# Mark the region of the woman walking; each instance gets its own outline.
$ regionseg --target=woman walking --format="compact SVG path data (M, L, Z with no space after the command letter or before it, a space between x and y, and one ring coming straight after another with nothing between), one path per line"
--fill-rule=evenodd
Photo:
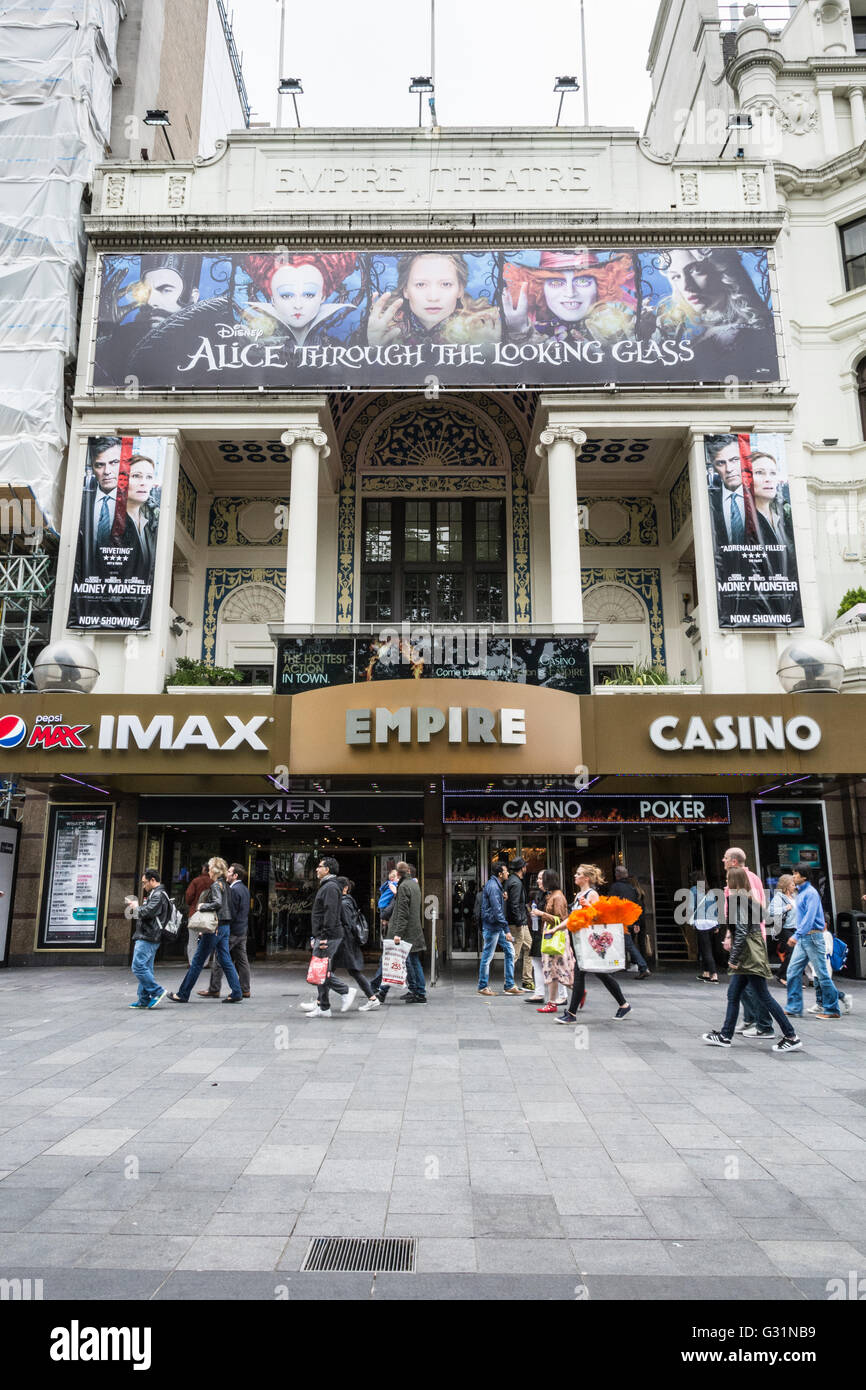
M557 1013L559 993L572 985L575 963L569 933L565 932L565 952L561 955L542 954L541 960L544 982L548 992L548 1002L538 1009L539 1013ZM569 910L559 877L553 870L545 869L538 874L538 885L545 893L544 908L533 905L531 915L536 922L543 922L545 934L564 925Z
M231 992L222 1002L242 1002L243 996L239 978L230 954L229 940L231 915L228 885L226 879L228 868L227 862L218 856L208 860L207 869L211 881L210 888L205 890L198 904L198 911L216 913L218 923L216 933L201 932L192 962L177 991L168 995L169 1000L178 1003L188 1003L193 988L202 970L215 949Z
M787 944L796 929L796 888L793 874L782 874L778 880L768 907L768 927L775 942L781 967L777 983L783 986L787 984L786 973L787 963L794 950Z
M714 951L713 949L718 929L718 894L713 890L708 890L701 871L693 871L690 875L691 884L690 891L691 904L689 909L688 922L694 929L696 934L698 955L701 971L697 978L701 983L719 983Z
M769 992L767 982L772 976L759 920L760 905L743 867L732 867L727 870L727 893L725 912L731 943L728 967L732 975L728 990L726 1017L720 1029L701 1035L707 1044L720 1047L730 1047L737 1022L741 998L751 982L757 1002L766 1008L782 1029L783 1037L773 1047L774 1052L786 1052L800 1049L802 1045L785 1012Z
M572 910L594 903L599 899L598 885L603 883L604 879L600 869L595 865L583 864L578 866L574 878L577 891ZM586 994L586 980L584 971L575 965L571 1000L569 1006L555 1022L566 1025L575 1023L577 1011L584 1006ZM619 1005L614 1017L617 1021L626 1017L631 1010L617 982L611 974L599 972L600 981Z

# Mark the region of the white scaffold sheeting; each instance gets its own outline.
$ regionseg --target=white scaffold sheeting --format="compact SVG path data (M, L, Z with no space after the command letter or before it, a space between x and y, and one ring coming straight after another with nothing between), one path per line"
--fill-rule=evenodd
M85 184L74 181L52 181L41 183L4 181L0 182L0 262L47 257L61 260L74 269L80 279L83 272L86 253L86 242L80 213Z
M75 348L77 297L78 287L69 267L62 262L44 259L39 261L19 261L9 264L0 263L0 352L16 347L60 347L71 357Z
M126 13L124 0L60 0L36 5L30 0L0 0L0 269L0 491L24 487L33 494L50 528L57 529L66 434L65 401L65 365L74 351L79 289L86 251L80 206L95 164L103 158L110 133L112 87L117 75L116 55L119 23Z

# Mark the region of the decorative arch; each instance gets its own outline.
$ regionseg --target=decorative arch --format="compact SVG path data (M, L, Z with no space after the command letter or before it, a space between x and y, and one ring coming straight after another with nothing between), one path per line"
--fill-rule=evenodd
M245 587L252 587L261 597L261 591L274 592L282 601L274 620L279 621L283 615L286 577L284 569L239 567L235 568L208 568L206 572L202 646L202 660L211 665L215 664L218 625L224 604L234 596L240 601ZM249 621L242 618L234 621Z
M218 619L222 623L259 623L278 622L282 620L285 608L285 595L273 585L261 583L250 583L244 585L231 594L222 605Z
M661 571L656 568L623 566L619 567L581 569L584 601L584 613L587 617L597 604L603 612L606 602L609 608L613 601L611 590L624 592L632 602L640 602L642 612L641 622L648 620L651 657L653 665L666 667L666 658L661 583ZM606 618L597 618L593 621L610 621ZM621 622L631 622L626 618L619 618ZM594 594L597 589L602 590L599 595ZM619 599L621 605L625 600Z
M635 591L620 584L602 582L593 586L584 596L584 616L586 621L608 624L627 623L649 623L649 615L645 602Z
M468 398L450 392L444 399L373 397L349 418L341 448L344 471L339 494L337 602L337 624L348 625L354 620L355 598L357 501L360 495L388 491L394 494L476 493L489 495L510 490L513 606L517 623L531 623L531 604L528 489L525 476L526 442L521 418L512 416L495 397L479 395Z

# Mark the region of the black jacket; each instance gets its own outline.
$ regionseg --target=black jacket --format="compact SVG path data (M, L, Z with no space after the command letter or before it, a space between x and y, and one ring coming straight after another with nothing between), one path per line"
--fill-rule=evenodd
M210 887L206 888L199 901L197 910L208 910L209 905L216 905L218 919L221 925L231 920L228 885L225 879L220 877L212 881Z
M143 941L153 944L161 941L163 928L170 914L171 904L167 891L161 883L152 889L143 903L139 907L135 921L134 941Z
M321 880L312 908L311 917L311 932L313 937L335 940L342 938L341 915L342 917L341 901L342 895L335 875L329 874Z
M358 906L351 894L343 894L340 904L342 939L333 962L335 967L340 965L350 970L363 971L364 961L362 949L353 928L359 912Z
M505 913L507 921L510 926L522 926L528 924L528 914L525 881L515 873L511 873L504 886L505 898Z

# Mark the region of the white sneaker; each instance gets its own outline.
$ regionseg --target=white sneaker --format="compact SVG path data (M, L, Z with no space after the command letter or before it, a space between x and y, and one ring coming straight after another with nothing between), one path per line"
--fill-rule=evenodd
M348 1012L358 993L358 989L355 987L350 987L346 995L342 999L340 1012Z
M806 1012L810 1014L817 1014L822 1012L822 1007L817 1004L813 1004L807 1008Z
M316 1005L314 1009L306 1013L306 1018L324 1017L328 1018L332 1017L331 1009L323 1010Z
M840 1003L844 1013L849 1014L853 1012L853 1000L850 994L846 993L843 998L840 999Z
M306 1001L302 1001L298 1006L301 1010L308 1011L312 1011L318 1007L318 1000Z
M754 1023L745 1023L745 1022L739 1026L735 1030L737 1034L745 1036L756 1036L757 1028Z
M381 1007L381 1002L375 993L371 998L367 1000L364 1004L359 1007L359 1012L369 1011L377 1009Z

